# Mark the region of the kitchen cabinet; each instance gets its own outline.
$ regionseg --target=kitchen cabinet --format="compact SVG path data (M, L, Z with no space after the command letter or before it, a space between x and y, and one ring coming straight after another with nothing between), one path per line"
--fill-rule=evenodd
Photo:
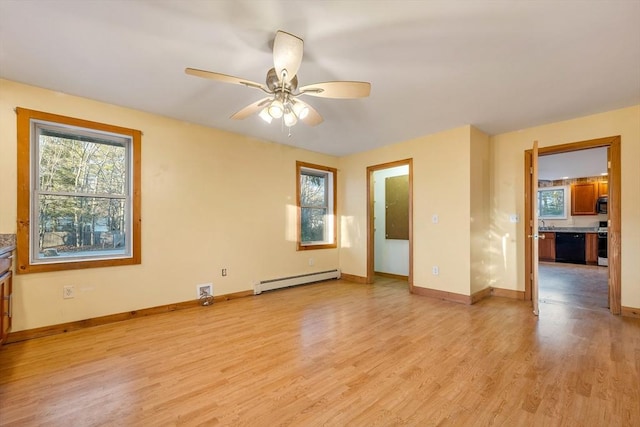
M544 239L540 238L538 241L538 254L539 260L544 261L555 261L556 253L555 243L555 239L556 233L552 232L543 232L538 234L541 236L544 236Z
M571 216L584 215L597 215L596 207L596 203L598 196L598 182L590 182L588 183L580 183L572 184L571 189Z
M599 182L598 183L598 197L608 197L608 181L601 181Z
M8 336L11 326L11 312L12 282L11 259L11 251L0 256L0 326L0 344L4 343Z
M597 265L598 261L598 233L586 233L585 256L587 264Z

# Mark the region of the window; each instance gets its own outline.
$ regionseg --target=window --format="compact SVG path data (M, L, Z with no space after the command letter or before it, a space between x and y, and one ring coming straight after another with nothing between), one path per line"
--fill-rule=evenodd
M17 273L24 273L107 266L139 264L141 260L140 235L140 162L141 131L134 130L41 112L18 108L18 194Z
M303 250L329 248L336 248L336 180L337 170L333 168L310 164L297 161L297 194L298 216L298 250Z
M539 188L538 193L538 217L542 219L567 219L567 210L566 187L562 186L558 187L547 187Z

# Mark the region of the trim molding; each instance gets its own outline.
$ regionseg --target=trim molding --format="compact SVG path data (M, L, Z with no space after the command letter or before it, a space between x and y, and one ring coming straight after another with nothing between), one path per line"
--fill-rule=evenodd
M640 318L640 308L628 307L622 306L621 309L621 313L623 317L625 317Z
M391 273L379 272L375 271L373 275L389 278L400 280L408 281L408 276L406 275L400 275Z
M340 275L340 279L343 280L350 282L362 284L367 284L367 278L365 277L343 273L341 271Z
M60 324L25 330L10 333L5 344L6 344L65 333L96 326L137 318L192 308L199 307L199 300L187 301L126 312ZM221 302L254 295L254 291L250 290L217 296L214 296L214 302Z
M486 298L488 298L492 296L492 290L491 286L476 292L471 295L471 304L474 304Z
M429 297L462 304L468 305L472 305L472 296L471 296L433 289L417 286L413 285L412 293L417 295Z
M374 283L375 258L374 254L375 250L374 237L374 227L373 208L374 196L373 175L375 171L386 169L399 166L407 165L409 169L409 243L409 275L408 279L410 292L412 292L414 276L413 275L413 178L413 158L409 158L402 160L394 161L367 167L366 172L367 210L366 214L367 220L366 234L367 242L367 283Z
M525 295L525 291L512 290L510 289L497 288L491 287L491 296L508 298L520 300L524 300L526 299Z
M480 290L469 296L461 294L427 288L424 287L414 286L412 293L417 295L440 299L452 302L470 305L474 304L486 298L493 297L503 297L520 300L525 300L525 295L524 291L513 290L490 287Z

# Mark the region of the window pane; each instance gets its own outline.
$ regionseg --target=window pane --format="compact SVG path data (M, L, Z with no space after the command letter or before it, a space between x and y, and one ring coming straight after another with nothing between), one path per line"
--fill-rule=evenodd
M300 201L301 206L325 207L327 203L326 198L326 175L312 175L303 173L300 177L301 182Z
M117 199L90 197L40 195L38 204L39 214L39 225L38 236L34 236L34 244L36 248L35 259L48 259L54 257L90 257L104 255L126 255L125 199Z
M126 150L124 146L111 143L107 144L63 137L45 135L41 133L39 137L39 185L41 191L71 192L126 195Z
M561 217L565 216L565 210L564 189L555 189L551 190L539 190L538 195L538 199L539 217Z
M301 242L317 242L325 240L325 220L327 212L327 209L306 208L301 208Z

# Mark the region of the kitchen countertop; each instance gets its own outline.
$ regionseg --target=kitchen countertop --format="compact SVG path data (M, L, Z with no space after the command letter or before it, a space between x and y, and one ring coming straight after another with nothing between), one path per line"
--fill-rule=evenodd
M13 251L15 248L15 234L0 234L0 255Z
M539 227L539 232L551 232L572 233L598 233L598 227Z

